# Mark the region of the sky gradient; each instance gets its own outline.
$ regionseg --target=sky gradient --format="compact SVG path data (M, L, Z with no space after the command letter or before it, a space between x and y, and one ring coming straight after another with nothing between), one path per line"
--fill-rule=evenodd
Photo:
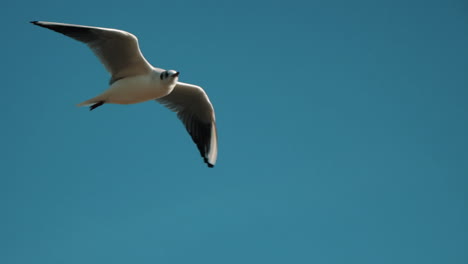
M468 264L468 5L466 1L231 1L100 1L58 2L46 0L4 3L2 17L2 81L0 175L0 264L187 263L329 263L390 264L439 263ZM28 24L32 19L123 29L138 36L142 53L153 66L181 71L180 81L200 85L206 90L216 110L219 139L219 158L214 169L207 168L183 126L173 113L153 101L129 106L105 105L92 112L74 105L98 94L107 88L109 75L85 45L54 32Z

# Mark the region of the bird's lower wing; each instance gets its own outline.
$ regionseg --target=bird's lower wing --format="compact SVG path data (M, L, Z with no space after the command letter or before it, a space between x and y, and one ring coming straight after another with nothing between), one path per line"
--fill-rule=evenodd
M214 109L207 95L201 87L189 84L178 82L173 91L169 95L155 100L177 113L178 118L182 121L187 130L191 136L205 162L209 167L213 167L216 163L218 150L217 134Z

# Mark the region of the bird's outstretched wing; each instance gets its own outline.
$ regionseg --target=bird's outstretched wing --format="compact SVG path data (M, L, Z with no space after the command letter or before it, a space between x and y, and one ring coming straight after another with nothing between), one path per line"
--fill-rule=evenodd
M214 109L207 95L201 87L189 84L178 82L173 91L167 96L155 100L177 113L178 118L182 121L192 138L205 162L209 167L213 167L216 162L218 150L217 134Z
M139 48L138 40L133 34L120 30L96 27L60 23L37 21L32 21L33 24L58 32L88 45L93 52L100 60L105 67L111 74L111 83L119 79L131 76L145 74L151 71L152 67L143 56Z

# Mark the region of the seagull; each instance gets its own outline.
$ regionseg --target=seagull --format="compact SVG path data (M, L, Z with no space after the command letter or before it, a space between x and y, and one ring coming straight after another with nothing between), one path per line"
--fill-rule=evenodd
M177 114L196 145L205 163L211 168L216 164L218 150L217 133L214 109L205 91L199 86L178 81L180 72L173 70L166 70L154 67L145 59L139 48L137 36L122 30L107 28L61 23L38 21L31 21L32 24L52 30L84 43L90 48L111 75L108 89L101 94L95 97L78 104L78 106L89 106L90 111L105 104L133 104L151 100L155 100Z

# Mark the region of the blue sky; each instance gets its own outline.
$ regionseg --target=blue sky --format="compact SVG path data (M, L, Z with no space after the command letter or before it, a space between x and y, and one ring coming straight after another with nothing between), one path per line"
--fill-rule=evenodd
M5 2L2 17L2 77L0 189L0 264L37 263L175 263L468 263L468 104L468 4L464 1L173 1L45 1ZM181 71L181 81L196 84L205 88L216 110L220 146L217 166L210 170L203 163L194 144L173 113L153 101L130 106L106 105L92 112L74 105L106 90L109 77L98 61L84 45L56 33L28 24L32 19L124 29L137 35L144 55L154 66Z

